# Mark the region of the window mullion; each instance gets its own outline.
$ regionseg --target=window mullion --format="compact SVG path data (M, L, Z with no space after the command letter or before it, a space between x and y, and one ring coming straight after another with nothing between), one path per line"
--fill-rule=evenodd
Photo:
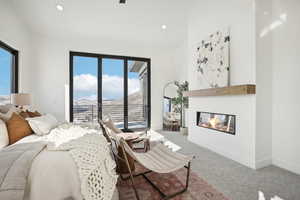
M128 61L126 57L124 60L124 129L127 130L128 130Z
M98 96L97 94L98 98L97 100L98 108L98 120L101 119L102 119L102 107L103 103L102 100L102 57L98 57Z

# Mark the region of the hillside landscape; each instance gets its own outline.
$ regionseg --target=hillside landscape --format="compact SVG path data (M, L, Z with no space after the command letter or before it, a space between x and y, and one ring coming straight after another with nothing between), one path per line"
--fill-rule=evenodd
M74 121L79 122L96 121L98 117L97 106L97 100L93 100L82 98L80 99L74 100ZM145 109L143 103L142 92L136 92L128 96L128 109L129 121L136 122L145 121ZM124 108L123 104L124 100L122 98L117 100L104 100L103 102L102 111L103 115L110 115L115 122L123 123L124 119Z

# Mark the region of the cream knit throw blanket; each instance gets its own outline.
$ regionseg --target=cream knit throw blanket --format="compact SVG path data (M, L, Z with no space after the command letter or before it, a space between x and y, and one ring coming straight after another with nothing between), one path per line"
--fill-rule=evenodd
M115 171L116 165L110 154L110 148L105 138L101 133L101 131L87 128L82 128L84 127L68 124L64 124L53 130L47 137L47 141L51 142L48 146L48 150L63 151L68 151L73 158L77 166L79 176L81 183L81 191L85 200L111 200L116 186L117 178Z

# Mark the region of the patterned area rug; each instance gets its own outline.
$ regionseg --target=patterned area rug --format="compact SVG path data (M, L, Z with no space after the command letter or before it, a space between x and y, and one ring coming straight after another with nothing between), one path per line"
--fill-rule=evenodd
M223 195L223 194L219 192L210 185L196 174L191 171L189 186L188 190L184 193L171 199L173 200L230 200ZM153 173L147 174L147 177L158 186L164 193L168 194L173 193L180 190L184 188L185 184L186 176L186 169L182 169L170 174L159 174ZM159 200L162 198L157 191L141 176L134 178L135 184L139 195L141 200ZM129 180L123 181L120 178L117 185L119 192L119 196L120 200L136 200L134 192L132 188ZM137 166L136 172L141 172L143 170L141 166Z

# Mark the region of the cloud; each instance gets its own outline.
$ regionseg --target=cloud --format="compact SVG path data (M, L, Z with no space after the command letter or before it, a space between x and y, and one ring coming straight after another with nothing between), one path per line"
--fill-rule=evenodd
M82 74L74 77L74 89L75 91L88 92L93 92L97 91L97 80L96 76L94 76L90 74Z
M129 79L128 82L128 93L129 95L139 91L141 89L140 86L140 80L138 79Z
M110 76L105 74L102 76L103 98L106 99L117 99L122 98L124 94L123 87L124 86L123 77L117 76ZM97 77L93 75L89 74L82 74L74 77L74 88L75 92L83 93L80 96L82 99L85 95L88 99L90 97L94 97L94 96L97 91ZM132 94L140 90L140 82L138 79L130 78L132 79L128 79L128 94Z

